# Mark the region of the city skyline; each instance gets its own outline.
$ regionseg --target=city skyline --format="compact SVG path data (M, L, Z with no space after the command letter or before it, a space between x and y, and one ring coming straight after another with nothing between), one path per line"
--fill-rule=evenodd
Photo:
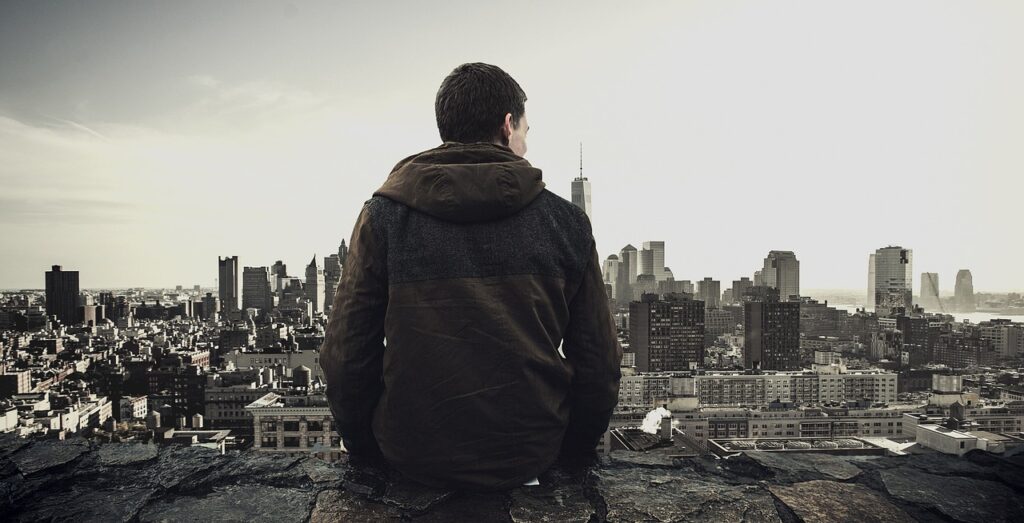
M383 181L397 159L438 144L432 102L441 78L462 61L496 62L516 78L527 92L531 129L528 160L543 170L549 189L568 200L578 170L579 142L586 142L595 236L602 259L644 236L667 242L665 261L677 279L733 281L771 249L792 250L801 258L801 288L864 289L863 254L890 243L915 249L916 271L940 273L946 282L968 267L979 292L1024 291L1023 247L1003 240L1019 220L1013 198L1024 188L1023 161L1015 151L1024 130L1022 54L1024 5L1006 4L974 8L946 2L912 2L883 6L794 2L771 5L694 2L684 6L526 5L515 17L522 42L491 38L475 24L487 7L455 4L441 8L407 7L410 17L392 17L394 7L311 4L92 5L4 4L0 14L0 101L0 177L6 189L0 201L0 232L18 251L0 260L0 288L38 288L40 271L56 263L82 271L82 288L169 287L179 283L212 285L207 259L227 252L256 267L280 259L298 268L348 237L360 206ZM368 46L380 33L370 20L394 20L392 46ZM468 27L458 38L429 31L442 20ZM898 227L892 222L893 199L882 194L907 198ZM425 58L412 63L402 50L415 46ZM472 53L458 43L468 38L480 44ZM578 35L564 39L566 26Z

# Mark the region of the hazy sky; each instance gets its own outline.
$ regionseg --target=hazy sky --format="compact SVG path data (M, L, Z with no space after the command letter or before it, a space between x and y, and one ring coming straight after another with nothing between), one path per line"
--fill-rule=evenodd
M938 272L943 290L951 290L957 269L971 268L976 290L1024 290L1024 210L1024 2L858 1L780 1L596 2L575 2L65 2L2 2L0 9L0 288L42 287L50 264L80 271L82 287L214 284L217 255L238 255L242 266L270 265L279 258L298 276L313 255L328 256L349 234L360 207L400 158L439 144L432 103L442 78L459 63L485 60L511 73L527 91L530 128L528 159L543 171L549 189L566 198L578 167L577 142L584 142L584 170L592 182L595 234L602 257L647 240L666 240L666 261L679 279L750 277L770 249L794 250L800 260L802 288L865 288L868 253L891 243L914 249L915 288L921 271Z

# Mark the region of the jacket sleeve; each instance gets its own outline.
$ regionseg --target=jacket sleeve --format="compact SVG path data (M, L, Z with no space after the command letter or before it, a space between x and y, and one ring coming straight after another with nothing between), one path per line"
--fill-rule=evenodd
M618 398L622 354L601 271L596 245L594 245L578 291L571 300L569 308L570 316L568 327L563 342L563 350L574 371L570 394L570 420L562 445L561 454L563 458L588 457L592 455L601 437L606 430Z
M327 386L326 393L335 422L335 427L352 458L379 459L380 452L371 429L372 416L383 389L382 371L384 344L384 323L388 300L385 244L375 236L370 219L370 202L366 202L357 220L351 237L350 248L337 289L320 354L320 364L323 369Z

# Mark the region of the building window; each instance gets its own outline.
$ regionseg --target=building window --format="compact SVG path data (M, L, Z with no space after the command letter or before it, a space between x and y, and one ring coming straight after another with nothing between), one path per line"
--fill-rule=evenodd
M296 448L300 447L300 437L296 436L289 436L284 438L284 447L289 448Z
M295 432L299 431L299 421L283 421L283 430L287 432Z
M260 443L260 447L269 448L276 448L277 444L277 440L276 436L263 436Z

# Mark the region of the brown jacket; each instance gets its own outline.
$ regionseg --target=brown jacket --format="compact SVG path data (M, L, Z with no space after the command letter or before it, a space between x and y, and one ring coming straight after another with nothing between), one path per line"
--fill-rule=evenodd
M382 456L401 472L422 482L449 487L499 489L519 485L546 470L558 457L591 454L607 425L617 398L621 354L588 218L580 209L545 189L540 170L499 145L448 143L402 160L359 213L320 356L336 427L352 457Z

